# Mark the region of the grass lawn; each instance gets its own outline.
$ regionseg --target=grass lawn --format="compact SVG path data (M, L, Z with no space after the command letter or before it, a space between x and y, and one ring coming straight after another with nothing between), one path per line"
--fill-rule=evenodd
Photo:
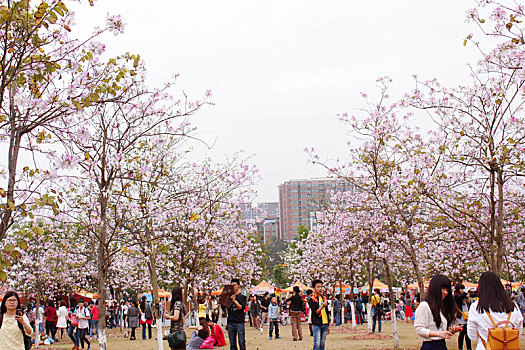
M357 350L374 349L393 349L393 340L390 338L392 329L390 321L383 324L382 339L368 339L366 324L363 326L358 326L359 333L352 331L351 326L331 327L331 332L328 336L327 340L326 349L334 350L353 349ZM280 327L282 340L268 339L268 330L267 326L263 332L246 328L247 349L251 350L258 349L286 350L301 349L312 349L313 338L309 336L308 325L302 325L304 340L293 342L291 334L291 326ZM123 334L118 330L109 330L109 334L108 338L110 350L157 350L155 340L141 340L141 329L137 329L137 340L131 341L123 337ZM420 349L421 343L414 331L412 323L399 322L400 340L400 345L401 349ZM48 346L40 347L40 349L71 349L73 344L69 341ZM448 342L448 350L457 349L457 336ZM520 341L521 348L525 349L525 334ZM98 349L98 344L95 340L92 349ZM164 349L169 350L167 342L165 342ZM229 350L229 345L227 345L221 349ZM155 329L153 329L153 336L155 336ZM379 338L376 334L373 338ZM365 337L365 339L358 339L361 337ZM225 335L227 339L226 331Z

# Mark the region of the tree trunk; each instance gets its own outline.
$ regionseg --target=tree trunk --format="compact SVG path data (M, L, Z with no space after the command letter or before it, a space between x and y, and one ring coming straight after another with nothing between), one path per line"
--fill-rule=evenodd
M157 341L157 350L164 350L163 344L164 345L163 339L162 328L162 316L160 313L160 302L158 294L159 290L158 285L156 269L156 259L150 243L150 248L148 265L150 277L150 281L152 286L152 293L153 303L152 307L154 315L156 319ZM148 241L151 242L150 238L148 234ZM145 229L148 231L148 228Z
M8 184L6 192L6 197L7 203L11 202L15 203L14 195L15 191L16 175L17 166L19 151L20 150L21 136L15 125L12 122L8 159ZM10 226L13 211L8 204L3 211L0 223L0 240L4 239ZM12 118L14 121L14 116Z
M108 201L102 191L100 199L101 211L101 222L100 236L98 248L98 260L97 265L98 271L97 280L97 288L99 299L98 303L99 315L99 349L103 350L107 350L106 321L106 306L105 302L106 298L106 291L105 276L107 268L106 253L106 248L105 246L107 238L107 205Z
M368 282L369 288L368 292L369 296L369 300L366 306L367 308L367 316L368 322L367 324L369 333L372 333L372 328L371 301L373 294L374 268L373 263L368 262L366 263Z
M40 287L41 286L37 285L37 289L36 306L35 311L36 309L36 315L35 320L36 318L35 325L35 348L38 348L40 341L40 333L39 318L40 306L41 292ZM26 296L27 298L27 293Z
M498 207L497 213L496 228L496 261L495 272L500 278L503 271L504 247L503 221L504 219L504 192L503 170L499 167L497 173L498 199L497 207Z
M199 304L197 298L197 294L196 296L194 291L192 294L192 298L194 311L194 315L195 325L199 326ZM193 288L194 290L196 289L194 288Z
M391 306L391 310L393 331L394 349L399 349L399 336L397 324L396 313L395 311L396 309L395 299L393 289L393 285L391 277L390 268L386 259L383 257L383 262L385 266L386 277L389 291L390 302Z

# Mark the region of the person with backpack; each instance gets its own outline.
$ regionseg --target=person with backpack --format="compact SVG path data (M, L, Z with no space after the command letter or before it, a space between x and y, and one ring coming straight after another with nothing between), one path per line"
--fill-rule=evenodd
M468 335L472 342L478 342L476 350L483 350L489 347L493 349L503 349L503 344L502 340L504 335L508 343L506 343L507 349L519 349L519 338L521 335L523 327L523 317L519 309L504 288L499 277L493 272L488 271L482 274L479 279L478 286L479 300L472 303L469 310L467 326Z
M372 325L372 333L375 333L376 323L378 324L378 333L381 333L382 328L382 324L383 306L382 301L381 294L379 289L375 289L374 294L371 299L371 303L372 309L371 307Z
M87 344L87 350L91 350L91 342L87 339L87 335L89 330L89 322L91 318L91 315L89 310L84 304L83 298L81 298L76 311L76 315L78 319L78 335L80 342L81 349L84 349L85 344Z
M73 350L78 350L80 339L79 341L78 322L78 318L76 315L76 305L77 305L75 297L70 297L70 302L67 321L68 323L68 336L72 341L74 345Z
M452 293L450 279L443 275L438 274L433 276L430 282L426 298L419 306L416 310L414 326L417 334L420 336L423 343L420 350L446 350L447 348L445 339L450 339L453 334L461 330L461 326L451 326L456 318L456 307Z
M16 292L10 291L4 295L0 308L0 342L2 350L27 350L31 348L31 337L33 330L30 325L27 316L22 313L22 305L18 295Z
M142 296L142 299L139 305L141 314L140 323L142 326L142 339L145 340L146 338L146 326L148 329L148 335L150 340L152 336L152 327L153 315L151 305L147 302L146 297L147 296Z
M363 319L364 317L363 313L364 305L362 300L361 297L357 296L359 297L355 300L356 308L356 314L357 324L361 324L362 325L364 321Z

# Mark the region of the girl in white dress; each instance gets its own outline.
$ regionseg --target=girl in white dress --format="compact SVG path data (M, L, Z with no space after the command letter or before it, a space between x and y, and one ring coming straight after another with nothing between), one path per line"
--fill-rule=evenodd
M63 339L64 333L68 333L66 332L67 326L67 322L66 318L68 314L68 310L66 306L66 304L64 300L60 301L60 306L57 313L58 314L57 329L59 329L60 337L60 341L64 340Z

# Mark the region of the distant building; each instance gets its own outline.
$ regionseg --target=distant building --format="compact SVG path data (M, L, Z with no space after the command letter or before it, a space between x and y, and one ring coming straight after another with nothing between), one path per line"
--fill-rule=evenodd
M267 243L272 240L279 239L280 237L280 231L279 218L274 216L271 216L260 219L256 224L258 233L260 237L261 241Z
M298 235L297 230L300 224L311 229L313 222L311 214L322 209L330 200L330 192L340 192L352 190L352 186L346 181L339 179L305 179L303 180L291 180L279 185L279 200L280 238L286 240L297 239Z
M279 202L260 202L262 203L258 203L257 208L261 211L265 212L266 213L266 217L272 217L279 218Z

